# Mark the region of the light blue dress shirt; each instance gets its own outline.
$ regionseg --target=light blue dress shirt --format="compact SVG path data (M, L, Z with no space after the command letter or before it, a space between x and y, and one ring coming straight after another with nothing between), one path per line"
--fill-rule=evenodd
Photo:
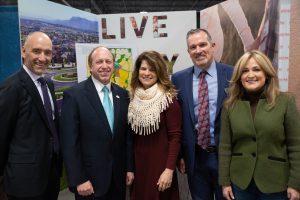
M206 80L208 85L209 105L209 109L210 129L210 141L211 145L215 145L214 134L214 125L216 114L217 105L218 89L218 84L217 73L216 64L214 60L207 70L207 73L205 77ZM199 77L199 76L201 72L203 70L196 66L194 66L193 83L193 93L194 113L196 121L195 126L196 130L198 130L198 110L199 104L198 97Z

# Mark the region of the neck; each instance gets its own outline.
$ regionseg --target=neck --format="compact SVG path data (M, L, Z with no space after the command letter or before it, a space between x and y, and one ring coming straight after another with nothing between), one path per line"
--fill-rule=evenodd
M250 101L250 104L256 104L262 96L262 95L264 91L264 87L263 87L257 91L253 92L249 92L245 91L245 93L244 98L249 101Z

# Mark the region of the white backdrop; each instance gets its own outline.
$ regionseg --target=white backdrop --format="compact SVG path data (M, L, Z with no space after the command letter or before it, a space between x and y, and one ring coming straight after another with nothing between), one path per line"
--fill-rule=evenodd
M109 46L112 45L119 45L123 44L127 46L130 46L137 50L137 55L147 50L155 50L162 54L165 54L167 59L170 61L178 56L174 63L173 72L178 71L192 65L192 63L187 52L186 38L186 33L191 29L196 27L196 11L178 11L176 12L164 12L142 13L121 14L99 15L99 40L101 45ZM154 26L158 28L158 33L153 31ZM134 20L136 23L136 33L134 30L135 25ZM115 37L112 39L108 39L108 37ZM133 58L134 62L137 58ZM158 18L157 22L154 20ZM133 22L130 22L132 18Z

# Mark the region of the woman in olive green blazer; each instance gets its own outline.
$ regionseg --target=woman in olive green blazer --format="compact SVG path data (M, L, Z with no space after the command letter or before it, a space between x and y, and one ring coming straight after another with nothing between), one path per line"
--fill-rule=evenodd
M279 92L278 78L274 69L270 61L265 55L258 51L252 51L244 54L236 64L230 84L228 98L224 105L222 113L221 129L219 149L219 182L223 187L223 195L228 200L235 198L239 200L272 199L299 199L300 181L300 116L295 103L294 98L286 94Z

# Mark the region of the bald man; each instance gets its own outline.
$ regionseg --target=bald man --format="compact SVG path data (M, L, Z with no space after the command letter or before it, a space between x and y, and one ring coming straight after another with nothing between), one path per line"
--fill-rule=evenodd
M3 176L4 184L4 188L9 200L52 200L57 199L59 191L59 175L61 171L61 164L59 156L58 131L58 112L55 99L53 82L43 77L52 59L52 43L49 37L45 33L39 32L34 32L28 35L22 48L22 53L23 65L21 69L0 84L0 176Z

